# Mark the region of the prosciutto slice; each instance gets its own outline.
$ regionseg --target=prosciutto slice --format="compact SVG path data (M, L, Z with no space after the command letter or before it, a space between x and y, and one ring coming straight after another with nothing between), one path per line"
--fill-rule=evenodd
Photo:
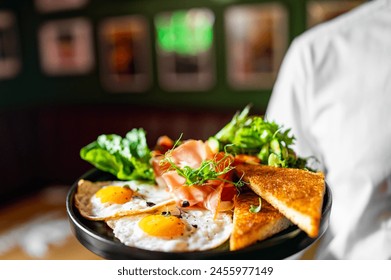
M156 153L152 161L157 183L167 188L171 192L177 203L181 207L197 208L208 209L215 213L232 209L233 205L233 199L237 192L235 187L232 183L233 173L232 171L227 172L212 180L209 180L200 185L192 184L187 184L186 178L180 175L172 166L172 164L179 168L185 168L197 169L206 161L214 161L213 168L218 172L223 170L233 164L234 160L229 156L221 152L216 154L207 143L200 140L187 140L177 147L167 151L165 154Z

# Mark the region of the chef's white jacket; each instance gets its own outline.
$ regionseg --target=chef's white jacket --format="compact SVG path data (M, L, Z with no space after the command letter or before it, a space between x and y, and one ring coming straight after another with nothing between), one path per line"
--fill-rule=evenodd
M333 195L333 202L329 229L318 251L318 259L391 259L391 0L376 0L362 5L352 11L326 23L316 26L298 37L292 42L281 67L266 113L266 118L281 124L286 128L292 128L292 132L296 138L294 149L303 157L314 155L320 162Z

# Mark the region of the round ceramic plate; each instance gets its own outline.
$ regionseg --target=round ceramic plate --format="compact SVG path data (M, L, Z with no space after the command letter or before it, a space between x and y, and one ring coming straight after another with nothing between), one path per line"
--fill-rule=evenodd
M77 180L70 189L67 196L66 207L72 229L77 238L81 244L94 253L106 259L270 259L286 259L306 249L319 238L323 235L328 226L331 208L332 200L330 188L326 185L326 190L323 204L319 235L317 239L309 238L307 234L295 226L292 226L276 235L241 250L235 251L229 251L229 247L228 242L217 248L211 250L181 253L171 253L145 250L127 246L123 244L114 236L112 231L104 222L88 220L81 216L74 204L74 197L77 190ZM89 180L94 182L98 181L115 180L115 177L105 172L100 171L96 169L93 169L88 172L79 178Z

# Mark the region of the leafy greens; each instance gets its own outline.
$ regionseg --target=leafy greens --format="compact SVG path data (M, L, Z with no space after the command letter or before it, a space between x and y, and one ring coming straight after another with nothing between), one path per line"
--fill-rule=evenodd
M80 149L80 157L90 163L99 169L111 173L121 180L143 180L154 181L154 175L152 167L150 162L151 158L151 152L147 145L146 136L146 132L142 129L137 129L135 128L128 132L124 138L115 134L105 134L98 136L97 140Z
M252 155L258 157L261 163L272 166L298 168L302 169L306 168L307 160L303 158L298 157L291 147L294 143L295 137L289 135L290 129L285 130L280 126L274 122L265 121L261 116L249 116L250 107L248 104L240 113L238 112L233 116L232 120L213 136L209 140L221 150L225 149L230 153L235 155L240 154Z

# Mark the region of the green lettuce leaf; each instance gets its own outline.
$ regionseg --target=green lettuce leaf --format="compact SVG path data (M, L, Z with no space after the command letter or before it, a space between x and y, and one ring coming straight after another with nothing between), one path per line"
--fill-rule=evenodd
M82 159L87 161L100 170L108 172L114 175L121 180L143 180L154 181L154 175L150 161L151 157L150 150L147 144L145 131L142 128L129 131L124 138L115 134L105 134L98 136L97 140L87 145L80 150L80 155Z

